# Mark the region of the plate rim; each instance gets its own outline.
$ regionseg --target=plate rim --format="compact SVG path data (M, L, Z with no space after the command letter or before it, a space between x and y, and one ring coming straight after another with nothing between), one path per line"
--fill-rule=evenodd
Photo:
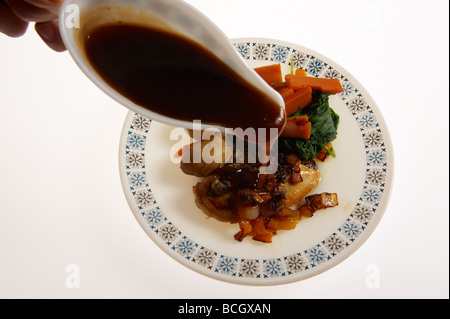
M127 191L128 182L122 168L125 167L125 158L122 153L126 146L126 137L129 127L130 122L136 114L134 111L129 111L124 122L121 133L119 147L119 172L122 188L129 207L135 218L140 226L151 240L164 252L182 265L200 274L213 279L229 283L246 286L272 286L289 284L302 281L319 275L337 266L354 254L361 248L373 234L378 227L386 212L389 204L394 186L395 168L395 155L391 135L384 117L379 107L368 90L348 71L338 63L320 53L306 47L287 41L261 37L240 37L229 40L234 44L251 42L273 44L288 46L312 55L318 59L327 61L343 75L364 92L364 98L372 109L376 111L376 117L381 127L382 125L383 140L389 150L386 154L386 162L389 162L390 168L390 173L386 175L386 189L388 190L383 196L383 205L377 208L377 220L370 222L370 229L364 230L364 236L359 238L357 243L352 243L352 248L346 249L333 258L333 262L326 263L326 267L320 267L304 276L298 275L299 273L293 275L280 277L259 279L255 280L247 278L240 279L232 276L214 272L186 259L179 254L173 252L172 248L155 235L154 231L150 230L148 225L142 217L138 209L136 212L132 205L134 199L129 191Z

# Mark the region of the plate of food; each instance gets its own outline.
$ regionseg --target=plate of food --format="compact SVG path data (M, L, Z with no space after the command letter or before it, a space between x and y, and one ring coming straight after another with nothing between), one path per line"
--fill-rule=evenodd
M288 120L285 130L278 140L277 169L269 174L261 174L262 163L251 164L247 161L231 161L220 156L221 160L195 165L186 160L186 150L211 145L215 139L204 139L195 132L156 122L130 111L125 121L120 142L120 174L125 195L134 216L147 235L166 253L185 266L208 277L236 284L261 286L291 283L309 278L330 269L349 257L369 238L379 223L389 202L394 172L393 149L388 129L375 102L362 85L347 71L327 57L302 46L278 40L259 38L242 38L233 40L236 49L250 66L285 98ZM236 153L232 150L228 154L236 160Z

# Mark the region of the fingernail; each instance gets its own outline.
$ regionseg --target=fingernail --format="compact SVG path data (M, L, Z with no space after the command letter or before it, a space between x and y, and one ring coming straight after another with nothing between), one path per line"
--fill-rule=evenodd
M35 26L35 28L37 32L43 39L44 40L49 41L53 41L55 38L55 30L50 23L37 23Z
M52 49L57 52L62 52L66 50L65 46L58 29L57 22L53 21L42 23L35 23L35 30L46 44Z

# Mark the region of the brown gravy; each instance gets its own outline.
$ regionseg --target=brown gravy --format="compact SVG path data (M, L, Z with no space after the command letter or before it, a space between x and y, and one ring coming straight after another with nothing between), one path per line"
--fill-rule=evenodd
M191 40L174 33L128 23L116 23L96 27L83 39L85 53L92 66L103 80L119 93L136 104L159 114L176 119L188 121L201 120L203 124L210 124L230 128L255 128L277 128L280 133L285 124L285 112L281 107L235 72L208 50Z

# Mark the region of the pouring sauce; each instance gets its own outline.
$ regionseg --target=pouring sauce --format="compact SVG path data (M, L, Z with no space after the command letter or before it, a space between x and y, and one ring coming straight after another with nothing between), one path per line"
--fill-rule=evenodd
M192 40L174 33L150 27L121 22L96 27L84 37L84 51L92 67L105 82L119 93L136 104L151 111L174 119L188 121L201 120L203 124L209 124L229 128L255 128L277 128L280 134L286 122L285 111L277 103L243 78L207 49Z

